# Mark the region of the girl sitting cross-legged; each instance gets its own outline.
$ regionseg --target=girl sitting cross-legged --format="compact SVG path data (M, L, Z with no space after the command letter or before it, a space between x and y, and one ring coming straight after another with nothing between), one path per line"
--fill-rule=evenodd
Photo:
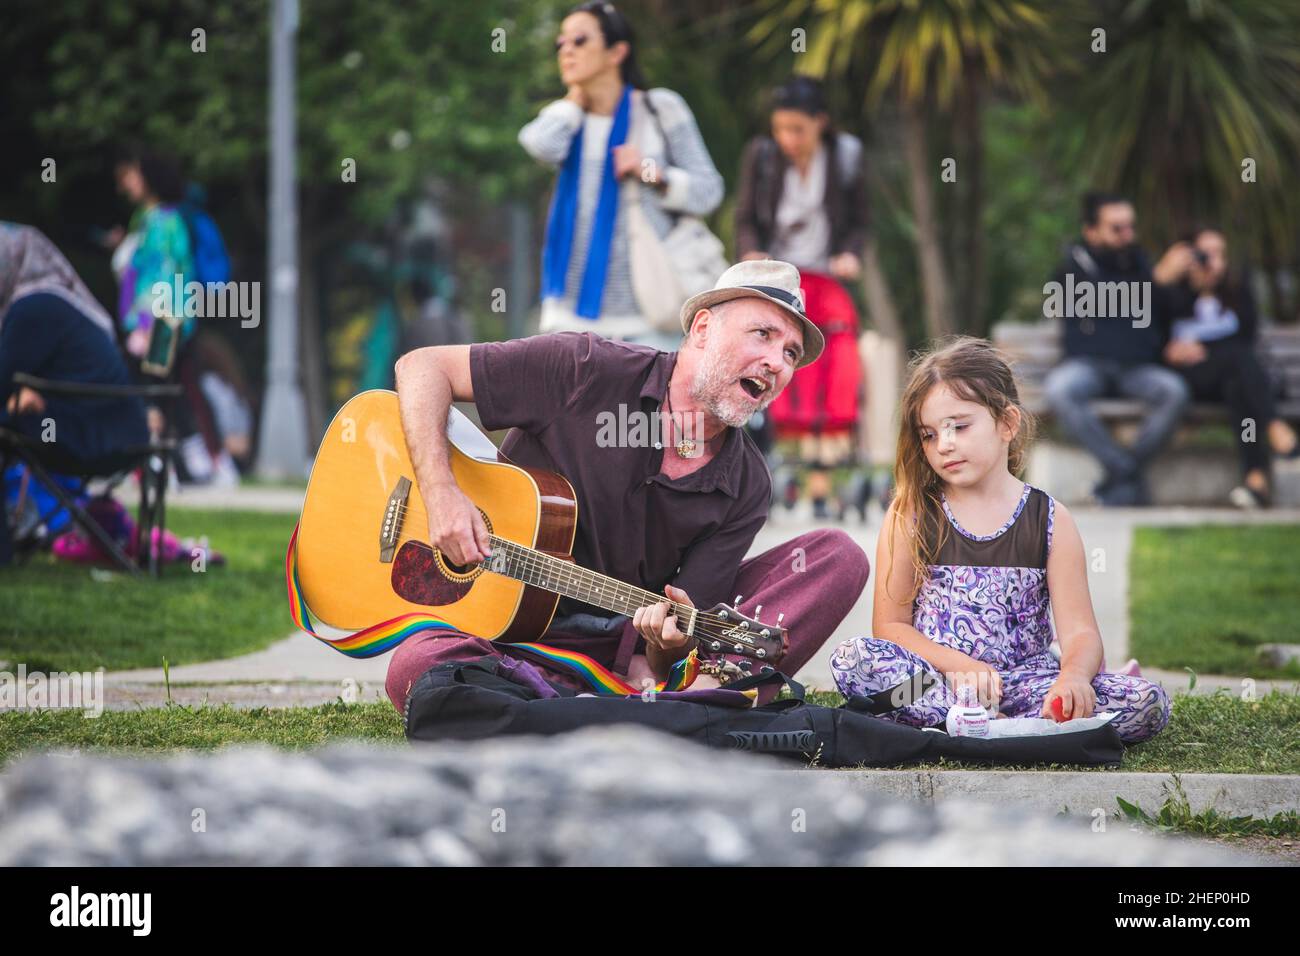
M878 546L873 621L873 635L842 642L832 657L833 678L844 695L885 696L894 707L884 717L918 727L942 726L959 685L974 684L983 702L1005 717L1051 717L1054 698L1066 719L1114 711L1113 724L1126 742L1147 740L1165 727L1170 715L1170 698L1160 686L1139 677L1104 672L1103 646L1089 596L1083 543L1072 515L1043 491L1018 480L1033 422L1020 404L1014 377L1004 358L987 341L963 337L915 361L902 400L896 470L897 493L886 514ZM1061 651L1060 662L1050 651L1053 617Z

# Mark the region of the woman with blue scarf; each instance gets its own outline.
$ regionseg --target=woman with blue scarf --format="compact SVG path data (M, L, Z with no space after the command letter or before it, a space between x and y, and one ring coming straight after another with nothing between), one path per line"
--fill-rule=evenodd
M556 44L557 62L569 95L546 106L519 134L520 143L534 158L560 168L549 215L543 252L541 331L578 330L651 345L669 351L677 349L682 335L656 331L644 318L634 293L629 254L628 216L635 202L647 226L662 240L680 214L707 216L723 198L724 184L711 159L689 107L676 92L660 88L648 91L635 58L633 32L625 17L610 3L590 2L577 7L564 18ZM623 189L629 178L639 188Z

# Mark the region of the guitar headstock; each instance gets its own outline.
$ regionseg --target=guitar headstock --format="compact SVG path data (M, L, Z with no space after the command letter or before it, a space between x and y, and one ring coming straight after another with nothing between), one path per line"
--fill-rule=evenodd
M718 602L713 608L701 613L695 625L694 636L698 642L699 650L704 653L735 654L774 664L783 658L788 649L788 631L778 623L785 615L780 615L776 624L763 623L756 618L761 609L752 618L742 614L733 607Z

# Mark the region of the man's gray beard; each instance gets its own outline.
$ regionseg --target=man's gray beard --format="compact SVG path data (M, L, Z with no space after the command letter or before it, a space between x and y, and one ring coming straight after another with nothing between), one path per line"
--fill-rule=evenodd
M706 352L694 379L690 392L692 400L714 417L731 427L741 427L747 423L754 412L764 410L776 397L775 389L769 389L756 407L726 396L735 381L722 367L722 356Z

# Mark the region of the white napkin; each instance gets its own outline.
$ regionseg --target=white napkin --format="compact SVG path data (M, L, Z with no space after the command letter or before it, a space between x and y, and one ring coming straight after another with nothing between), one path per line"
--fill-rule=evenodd
M1008 718L990 719L989 724L989 733L985 739L1057 735L1085 731L1103 726L1119 715L1117 712L1105 712L1086 718L1078 718L1059 723L1053 720L1042 718ZM923 728L930 732L945 733L943 728Z
M1028 736L1043 736L1065 734L1090 730L1103 726L1118 716L1118 712L1103 712L1087 718L1077 718L1059 723L1053 720L1044 718L1002 718L989 721L989 739Z

